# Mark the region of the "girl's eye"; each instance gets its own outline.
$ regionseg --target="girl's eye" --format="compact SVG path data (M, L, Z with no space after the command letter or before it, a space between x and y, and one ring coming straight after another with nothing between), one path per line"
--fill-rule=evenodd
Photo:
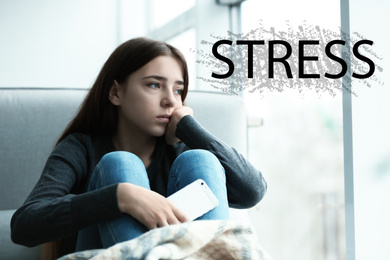
M151 83L147 85L150 87L155 88L159 88L159 83Z
M178 89L173 92L179 95L181 95L183 91L183 89Z

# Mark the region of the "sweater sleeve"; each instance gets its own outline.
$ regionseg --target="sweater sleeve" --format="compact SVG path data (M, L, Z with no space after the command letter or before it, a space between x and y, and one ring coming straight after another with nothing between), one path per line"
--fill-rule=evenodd
M47 161L42 174L38 182L23 205L14 214L11 221L11 238L15 243L27 246L35 246L47 242L63 238L71 235L83 228L90 225L113 218L121 214L117 205L117 199L116 195L117 185L108 186L102 189L86 193L82 193L81 188L85 182L88 174L89 153L91 153L91 141L88 136L80 135L70 135L59 144L57 146L49 157Z
M263 197L267 189L267 184L262 175L263 174L253 166L239 153L233 148L225 144L202 127L192 116L189 115L184 117L179 121L175 134L189 149L204 149L210 151L218 158L225 170L227 183L227 188L229 205L234 208L248 208L257 204Z

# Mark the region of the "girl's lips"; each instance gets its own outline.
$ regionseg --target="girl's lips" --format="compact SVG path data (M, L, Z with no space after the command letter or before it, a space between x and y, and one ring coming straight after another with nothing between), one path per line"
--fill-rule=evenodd
M161 115L163 116L159 116L157 117L158 121L162 122L163 123L169 123L170 117L169 115Z

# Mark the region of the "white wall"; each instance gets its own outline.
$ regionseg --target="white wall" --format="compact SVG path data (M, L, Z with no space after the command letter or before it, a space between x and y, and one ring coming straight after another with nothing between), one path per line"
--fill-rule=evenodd
M350 1L350 15L351 31L358 32L374 42L373 51L383 57L379 64L384 68L383 73L376 71L384 85L373 84L371 88L359 83L351 85L358 95L352 99L353 149L355 196L355 214L356 260L377 259L389 259L388 246L390 239L390 124L390 75L388 71L390 67L390 53L388 45L390 40L387 27L390 23L389 15L390 5L387 0L375 0L371 1L359 0Z
M58 0L54 1L48 0L0 0L0 86L9 87L90 87L108 56L118 44L130 37L143 34L145 29L139 21L143 19L143 4L138 4L139 1L119 0ZM134 14L132 16L124 15L125 12ZM125 20L126 24L120 25ZM138 24L133 22L138 20Z

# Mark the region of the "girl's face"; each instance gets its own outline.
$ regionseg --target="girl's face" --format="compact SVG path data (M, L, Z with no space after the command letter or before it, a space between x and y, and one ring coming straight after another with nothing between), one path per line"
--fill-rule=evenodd
M112 87L110 94L110 99L112 103L118 107L118 126L130 134L135 134L135 136L142 134L155 137L164 135L172 113L176 109L182 106L181 92L183 91L184 87L183 73L179 63L172 56L160 56L155 58L129 76L126 82L121 85L117 83ZM113 89L115 93L112 95Z

